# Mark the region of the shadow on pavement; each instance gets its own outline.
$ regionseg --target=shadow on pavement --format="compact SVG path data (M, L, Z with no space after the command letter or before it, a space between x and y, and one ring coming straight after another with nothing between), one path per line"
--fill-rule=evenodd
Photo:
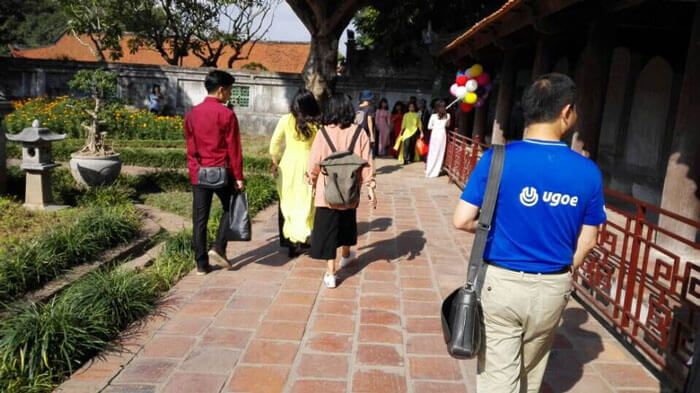
M566 308L562 316L561 326L557 331L545 374L541 392L560 392L569 391L580 381L584 374L584 368L586 364L596 359L603 350L602 338L598 333L585 329L584 326L591 317L585 309L579 308ZM561 332L562 327L566 331L568 338L574 338L577 342L570 342Z
M389 263L393 260L400 259L412 260L416 258L424 248L426 244L426 240L424 236L424 232L419 230L411 230L400 233L398 237L385 240L378 241L366 246L358 247L358 262L338 271L338 278L340 282L360 272L367 266L373 263Z

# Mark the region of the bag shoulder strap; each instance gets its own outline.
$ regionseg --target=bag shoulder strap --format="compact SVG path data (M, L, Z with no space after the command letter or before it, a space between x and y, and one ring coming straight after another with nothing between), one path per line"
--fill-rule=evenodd
M359 137L361 130L362 132L362 127L363 126L359 125L358 126L356 129L348 149L348 151L352 153L354 150L357 140Z
M332 153L335 153L337 150L334 145L325 128L326 127L321 127L321 132L330 148Z
M466 285L472 287L479 297L486 269L483 255L495 208L504 164L505 152L505 147L502 145L493 145L492 157L489 172L488 179L483 202L481 206L479 218L469 263L467 282Z

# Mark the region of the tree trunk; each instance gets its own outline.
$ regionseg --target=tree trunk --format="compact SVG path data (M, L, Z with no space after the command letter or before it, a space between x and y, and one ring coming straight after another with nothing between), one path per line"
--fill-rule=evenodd
M336 80L336 70L338 47L339 38L331 36L324 36L312 35L310 52L302 74L306 86L320 103L334 92Z

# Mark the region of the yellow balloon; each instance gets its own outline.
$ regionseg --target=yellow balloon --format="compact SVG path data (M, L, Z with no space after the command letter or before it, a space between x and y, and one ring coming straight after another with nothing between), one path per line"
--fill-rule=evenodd
M479 64L475 64L471 67L470 72L472 78L475 78L479 76L483 73L483 66Z
M468 103L467 98L468 97L470 93L467 93L462 100L464 103Z
M463 101L469 104L474 104L478 99L478 98L477 94L473 92L468 92Z

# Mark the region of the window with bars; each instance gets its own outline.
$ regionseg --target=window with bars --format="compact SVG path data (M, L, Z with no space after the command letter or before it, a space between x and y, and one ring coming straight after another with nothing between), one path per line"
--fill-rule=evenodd
M250 101L250 88L247 86L233 86L231 93L231 96L229 102L235 107L249 107Z

